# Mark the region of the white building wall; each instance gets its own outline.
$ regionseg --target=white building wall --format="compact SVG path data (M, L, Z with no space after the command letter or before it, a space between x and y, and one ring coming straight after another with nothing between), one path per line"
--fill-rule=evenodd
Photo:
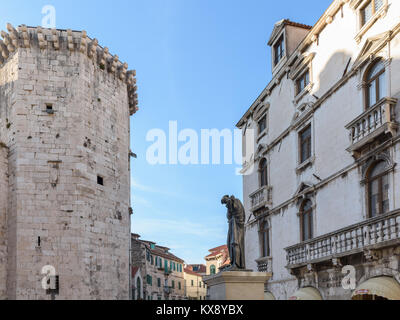
M399 24L400 1L389 0L389 9L386 15L375 22L358 43L355 39L358 30L356 13L350 6L350 2L344 2L342 9L337 11L332 20L319 34L318 41L313 42L305 52L315 54L311 64L313 86L310 92L294 105L295 90L294 81L285 74L279 81L275 77L260 96L266 96L265 100L258 99L239 125L242 129L247 124L246 135L251 135L250 129L257 131L257 122L253 121L251 110L260 104L269 105L268 114L268 132L260 141L256 141L255 152L260 144L269 149L265 155L255 153L247 156L247 164L254 163L254 170L247 170L243 179L244 189L244 202L248 224L246 231L246 268L257 270L256 260L260 258L258 224L250 209L250 200L249 195L259 189L257 157L266 157L269 165L269 184L273 189L273 204L270 208L272 262L273 276L267 288L279 299L287 299L298 289L298 282L286 268L286 248L300 242L299 209L293 197L302 183L318 186L313 199L315 204L314 217L314 237L320 236L363 221L367 218L365 195L365 187L359 183L362 179L360 167L356 165L351 153L346 150L350 145L349 132L345 126L363 113L363 90L359 88L366 66L353 76L323 102L309 121L312 125L313 133L313 148L315 159L312 165L301 171L297 171L298 161L298 128L294 128L279 142L274 141L291 126L298 106L306 102L315 102L322 97L343 77L345 68L350 59L348 71L352 68L367 39L388 31ZM383 51L391 57L391 63L387 69L388 95L400 99L400 34L398 34ZM391 211L400 207L400 197L399 170L397 166L392 176L391 187ZM400 163L400 143L392 149L394 163ZM400 103L396 104L398 114L400 114ZM319 178L325 182L321 187Z

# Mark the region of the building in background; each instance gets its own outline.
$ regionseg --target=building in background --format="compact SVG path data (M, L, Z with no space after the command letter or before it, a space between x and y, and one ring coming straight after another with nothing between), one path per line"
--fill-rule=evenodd
M8 23L7 32L1 31L0 50L0 275L0 299L17 300L41 300L60 299L65 300L130 299L129 255L131 219L130 198L130 118L137 110L137 101L135 71L127 71L127 64L122 62L83 31L60 30L21 26L15 28ZM42 280L47 271L52 273L51 286L42 286Z
M187 268L193 271L202 276L206 275L207 273L207 269L206 265L202 264L189 264L191 265L187 265Z
M266 286L266 297L281 299L311 299L315 300L354 299L400 299L400 173L399 169L400 157L400 15L400 0L335 0L313 27L284 20L275 25L268 43L272 53L272 79L237 125L243 132L243 149L255 144L254 153L247 152L243 167L244 201L247 220L245 242L247 268L264 272L272 272L273 276Z
M206 300L207 292L206 284L203 281L203 275L197 272L195 272L192 265L185 267L184 271L185 287L185 297L189 300ZM194 268L205 272L206 266L202 265L196 265L196 267L205 267L203 268Z
M206 263L206 275L211 275L216 274L220 272L220 268L227 266L230 264L229 254L227 245L223 245L209 250L210 254L209 255L205 257Z
M169 248L160 246L153 242L140 239L140 235L136 234L132 234L131 241L131 247L132 285L132 299L155 300L182 300L185 298L184 277L184 261L171 253Z

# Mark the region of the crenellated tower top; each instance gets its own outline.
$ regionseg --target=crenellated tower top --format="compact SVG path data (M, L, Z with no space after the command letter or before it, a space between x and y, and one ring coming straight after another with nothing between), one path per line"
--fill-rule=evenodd
M118 55L112 55L107 47L101 47L96 38L92 39L88 36L86 31L78 31L58 29L51 29L39 27L29 27L25 25L21 25L16 29L8 22L7 27L8 32L1 31L0 48L0 67L4 64L11 55L19 48L28 48L35 47L41 50L67 50L71 52L78 52L86 55L96 63L99 68L113 74L127 84L128 93L130 114L133 115L138 111L138 99L136 81L136 70L128 70L128 63L120 61Z

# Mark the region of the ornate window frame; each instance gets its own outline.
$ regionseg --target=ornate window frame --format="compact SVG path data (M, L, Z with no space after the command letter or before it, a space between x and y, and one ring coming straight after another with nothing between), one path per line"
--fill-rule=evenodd
M260 260L263 259L271 258L272 256L272 240L271 223L270 219L266 218L263 218L258 221L258 226L259 244L259 248ZM268 237L267 241L268 245L268 249L265 250L267 250L269 254L267 256L263 256L264 248L263 239L264 241L263 235L266 231L267 233L267 237ZM265 225L267 225L267 228L265 228Z
M295 106L300 102L303 97L310 93L314 85L313 69L312 64L313 59L316 53L306 53L298 56L298 62L293 66L291 71L289 74L289 78L292 79L294 87L294 100L293 102ZM308 71L309 77L309 81L307 85L301 92L297 92L297 84L299 79Z
M259 188L268 187L269 185L269 162L267 158L265 157L261 157L259 161L258 168L258 174ZM266 177L265 176L266 182L266 183L264 186L262 182L263 169L261 165L264 161L266 168L266 173L265 171Z
M299 174L303 171L309 166L314 164L315 160L315 134L314 129L315 131L313 119L312 117L311 119L305 122L296 130L297 149L296 164L297 162L296 169L296 173ZM311 130L311 156L307 159L305 161L301 162L301 138L300 136L302 132L308 128L309 126Z
M363 24L362 17L362 11L371 0L352 0L350 3L350 7L356 12L357 18L357 29L358 31L355 37L356 42L359 43L361 42L362 38L367 32L375 23L378 20L385 17L389 8L388 0L383 0L383 4L381 8L377 11L375 13L365 24Z
M316 238L316 208L315 195L312 191L308 193L298 197L296 206L297 208L297 215L299 219L298 224L299 222L299 235L300 241L301 243ZM305 240L303 238L303 208L304 204L308 201L312 202L311 203L311 211L312 209L311 216L312 229L311 231L312 235L311 239ZM305 185L307 184L303 184L301 185Z
M389 175L389 211L393 210L394 200L393 198L394 196L393 192L395 192L393 181L393 173L397 164L394 162L389 154L384 152L370 157L362 166L361 169L362 181L361 179L360 183L363 188L363 194L365 201L365 219L371 219L371 212L369 198L369 175L371 170L380 162L384 162L386 165L385 171L381 173Z
M269 110L270 104L268 103L263 103L258 106L255 110L253 114L253 119L256 124L257 128L257 143L265 136L268 134L269 128ZM266 117L266 125L265 129L261 132L259 130L259 124L260 120L264 117Z

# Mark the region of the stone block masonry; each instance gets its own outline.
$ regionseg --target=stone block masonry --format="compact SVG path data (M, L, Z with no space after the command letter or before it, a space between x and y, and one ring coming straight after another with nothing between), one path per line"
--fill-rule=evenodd
M96 39L90 39L85 32L27 27L23 25L16 29L8 23L7 32L1 31L0 50L0 274L0 299L51 299L42 286L42 268L47 265L53 265L59 278L59 293L55 299L129 299L130 197L130 118L138 109L135 71L128 71L128 65L119 61L118 56L110 54L108 48L102 48Z

